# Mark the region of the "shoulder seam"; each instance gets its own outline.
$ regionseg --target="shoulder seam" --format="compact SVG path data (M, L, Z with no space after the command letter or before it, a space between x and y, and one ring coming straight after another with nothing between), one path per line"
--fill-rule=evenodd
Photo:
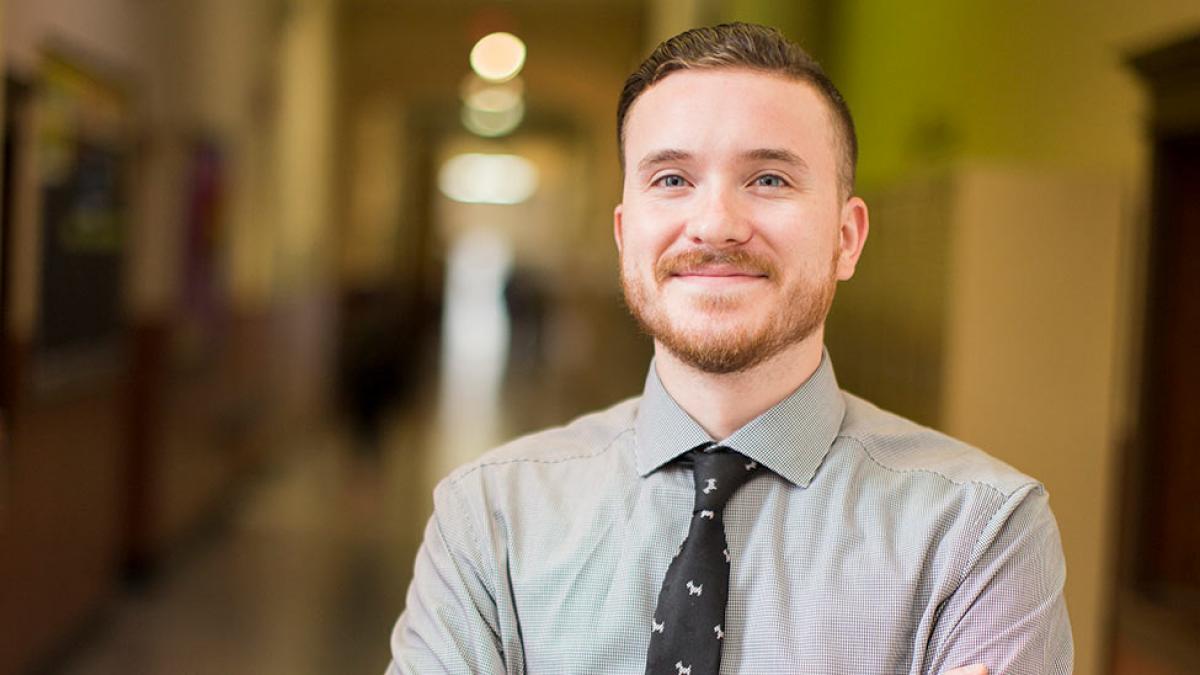
M624 429L612 437L608 443L599 449L587 453L551 458L540 458L530 457L495 460L481 461L457 474L447 477L448 482L456 483L483 468L518 463L554 464L579 459L583 459L595 457L605 453L622 437L634 431L634 427L630 426Z
M459 512L465 515L466 522L465 527L469 532L474 550L483 564L489 567L487 577L484 581L487 591L495 598L498 587L496 581L499 575L499 571L495 564L494 557L484 555L484 548L478 532L479 526L476 522L472 512L467 506L464 498L458 490L456 485L452 484L447 486L447 491L452 494ZM437 518L439 529L442 529L441 520L442 515L436 508L436 501L433 516ZM445 536L441 534L443 541ZM458 563L454 562L456 568ZM449 545L446 550L450 550Z
M898 474L908 474L919 473L935 475L956 486L960 485L971 484L979 485L991 490L1007 500L1015 493L1030 486L1041 486L1037 480L1029 480L1021 483L1010 492L1006 493L998 487L990 483L981 481L957 481L941 472L928 468L899 469L889 466L879 461L870 450L862 439L857 436L845 434L839 434L836 438L843 438L854 442L861 448L863 452L874 464L887 471Z

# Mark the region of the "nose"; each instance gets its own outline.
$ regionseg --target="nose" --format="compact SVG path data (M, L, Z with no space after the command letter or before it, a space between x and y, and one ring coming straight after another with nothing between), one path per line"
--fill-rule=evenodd
M732 247L742 245L751 237L752 227L749 218L739 201L739 196L734 189L713 187L696 200L694 210L687 219L685 233L689 240L694 244L717 248Z

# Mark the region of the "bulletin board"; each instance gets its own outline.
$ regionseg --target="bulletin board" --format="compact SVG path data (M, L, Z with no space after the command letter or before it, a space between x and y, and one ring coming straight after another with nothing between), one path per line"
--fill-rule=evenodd
M113 369L121 354L117 342L123 321L121 299L122 272L129 220L129 182L132 158L129 103L121 88L77 59L52 54L46 56L40 68L37 92L37 167L40 196L40 287L34 347L36 385L49 386Z

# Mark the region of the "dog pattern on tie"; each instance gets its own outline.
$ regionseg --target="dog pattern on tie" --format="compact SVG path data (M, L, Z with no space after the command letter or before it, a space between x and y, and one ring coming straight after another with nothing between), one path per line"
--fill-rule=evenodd
M692 451L695 502L688 534L668 568L651 625L651 634L646 673L650 675L693 675L716 675L720 666L721 645L725 637L724 616L732 556L725 538L724 510L729 498L760 468L757 462L724 447Z

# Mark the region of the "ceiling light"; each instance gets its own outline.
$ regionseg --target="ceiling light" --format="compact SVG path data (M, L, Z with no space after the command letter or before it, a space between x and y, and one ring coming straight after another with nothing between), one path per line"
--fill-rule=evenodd
M468 106L482 110L495 112L510 109L520 104L523 97L524 87L523 81L519 76L502 83L494 83L486 81L472 74L468 74L460 88L460 94L463 101Z
M464 105L461 114L462 123L468 130L480 136L491 138L502 136L510 133L516 129L522 121L525 110L524 104L519 98L513 107L499 110L488 110Z
M517 155L501 154L464 153L451 158L444 163L439 172L438 183L441 193L455 201L469 203L510 205L524 202L536 192L539 178L536 166L526 158Z
M481 38L473 47L470 54L470 63L472 68L478 75L486 80L497 82L507 81L518 74L523 66L526 56L526 48L524 43L514 35L504 32L496 32Z

